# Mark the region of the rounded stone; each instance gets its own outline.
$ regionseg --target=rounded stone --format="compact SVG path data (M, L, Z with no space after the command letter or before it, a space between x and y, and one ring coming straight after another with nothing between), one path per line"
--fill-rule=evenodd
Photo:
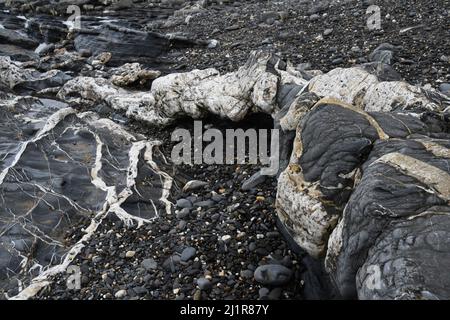
M266 265L260 266L255 270L254 275L255 280L260 283L264 285L276 286L280 286L284 285L288 283L292 276L292 271L282 265L270 264Z

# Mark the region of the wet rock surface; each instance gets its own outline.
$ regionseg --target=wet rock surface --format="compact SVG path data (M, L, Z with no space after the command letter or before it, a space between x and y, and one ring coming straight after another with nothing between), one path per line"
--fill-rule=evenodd
M76 1L82 12L80 29L69 19L66 1L36 2L11 1L0 4L0 194L0 298L71 299L313 299L336 298L387 299L430 299L450 297L445 271L449 261L449 165L449 48L448 1L369 1L382 7L381 30L369 30L366 26L368 1L95 1ZM186 165L173 163L171 132L180 127L193 134L192 119L204 119L204 129L252 128L279 129L279 169L266 176L258 165ZM67 288L68 267L76 266L81 276L81 289Z

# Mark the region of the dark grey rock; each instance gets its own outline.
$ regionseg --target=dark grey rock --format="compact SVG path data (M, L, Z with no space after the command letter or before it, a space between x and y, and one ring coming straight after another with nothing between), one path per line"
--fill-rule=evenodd
M284 266L276 264L270 265L264 265L260 266L255 270L254 275L256 281L264 285L275 286L280 286L284 285L288 283L292 276L292 271Z
M207 291L211 289L212 287L212 286L211 282L207 279L202 277L197 280L197 284L200 289L200 290Z
M268 299L268 294L269 296L270 290L267 288L264 287L260 289L258 293L259 294L259 298L264 300L267 299Z
M185 262L191 259L195 256L196 252L196 249L192 247L188 247L184 249L181 254L181 261L183 261Z
M185 192L188 192L196 190L201 188L207 185L208 185L208 183L203 181L196 180L192 180L187 183L186 184L183 188L184 193Z
M190 213L190 209L188 208L184 208L182 209L177 213L176 214L177 219L182 219L186 218L189 214Z
M246 191L250 190L254 188L265 181L267 177L264 175L262 175L260 171L258 171L249 178L243 182L241 189L244 191Z

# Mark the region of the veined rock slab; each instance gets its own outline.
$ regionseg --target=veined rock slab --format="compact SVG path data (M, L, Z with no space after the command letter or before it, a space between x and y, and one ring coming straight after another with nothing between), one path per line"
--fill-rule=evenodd
M128 224L140 225L149 221L160 212L170 210L170 204L167 199L171 185L171 178L158 168L158 164L165 160L157 149L159 142L146 140L143 136L132 134L110 120L99 118L94 112L78 113L66 104L52 100L27 97L18 97L8 100L2 100L0 111L0 151L1 155L0 170L0 283L18 279L26 288L15 298L29 298L48 283L48 276L65 270L107 214L114 214ZM66 232L72 228L83 230L73 237L71 244L65 241Z

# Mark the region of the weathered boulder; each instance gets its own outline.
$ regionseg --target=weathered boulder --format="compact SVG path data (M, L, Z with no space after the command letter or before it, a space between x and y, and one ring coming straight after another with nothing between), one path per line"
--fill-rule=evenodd
M279 64L281 60L275 58L271 55L266 53L258 54L254 52L245 65L235 72L220 75L216 69L194 70L190 72L170 74L153 80L150 92L131 92L119 88L104 78L78 77L66 83L57 95L66 101L91 105L103 101L114 109L125 111L130 118L141 120L154 125L166 125L172 122L177 118L187 116L194 118L199 118L209 113L235 121L242 120L248 113L257 111L272 114L278 111L277 98L278 86L287 83L294 82L298 85L307 84L304 80L295 76L291 70L282 70Z
M376 112L365 111L360 106L354 106L333 98L325 98L314 104L298 123L291 160L287 168L280 176L278 183L277 206L279 217L292 238L307 252L317 258L326 256L326 267L341 295L346 298L378 299L421 298L427 299L431 297L448 298L449 293L440 283L446 283L437 270L444 267L450 255L449 250L440 245L449 241L449 234L445 231L449 222L445 217L448 210L448 196L450 181L448 163L450 156L450 128L448 116L441 112L442 107L424 95L416 97L419 102L406 111L388 112L383 108ZM438 222L437 233L433 233L433 227L428 227L427 220ZM424 105L433 108L434 112L424 112ZM389 91L395 95L399 95L400 89ZM427 263L421 260L434 259L435 263ZM385 91L387 101L391 99Z

